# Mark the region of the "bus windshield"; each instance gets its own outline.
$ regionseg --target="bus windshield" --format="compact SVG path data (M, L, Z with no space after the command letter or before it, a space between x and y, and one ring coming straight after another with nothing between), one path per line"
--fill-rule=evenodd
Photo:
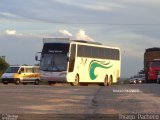
M43 54L42 56L42 60L40 65L40 69L44 71L51 71L55 72L66 71L67 69L67 54Z
M6 71L6 73L17 73L20 67L9 67Z

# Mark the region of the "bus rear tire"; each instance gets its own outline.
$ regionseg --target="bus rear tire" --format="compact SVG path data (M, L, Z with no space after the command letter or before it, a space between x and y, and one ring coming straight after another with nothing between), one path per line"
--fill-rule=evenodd
M78 73L75 77L75 82L73 82L69 83L73 86L77 86L80 85L79 82L79 77Z
M108 86L108 76L106 74L104 81L103 86Z
M113 80L111 75L107 83L107 86L111 86L112 84L112 80Z
M104 79L104 82L103 83L99 83L99 86L108 86L108 76L106 75Z

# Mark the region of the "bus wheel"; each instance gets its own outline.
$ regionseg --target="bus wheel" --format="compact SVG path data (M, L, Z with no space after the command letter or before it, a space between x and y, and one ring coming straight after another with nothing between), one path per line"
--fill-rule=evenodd
M103 86L107 86L108 84L108 76L106 74L104 81Z
M18 78L15 82L16 85L19 85L20 84L20 80Z
M34 84L37 85L39 85L39 81L40 80L36 79Z
M112 77L111 75L108 81L107 86L113 85L112 84Z
M71 85L74 86L78 86L79 84L79 76L78 73L75 77L75 82L72 82Z

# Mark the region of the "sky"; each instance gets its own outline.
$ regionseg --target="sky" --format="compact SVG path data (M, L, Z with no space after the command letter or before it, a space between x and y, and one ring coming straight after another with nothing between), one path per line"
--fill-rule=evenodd
M41 51L43 43L42 39L45 37L68 37L72 39L80 39L96 41L109 46L115 46L121 48L121 59L122 57L121 66L121 77L129 77L136 74L143 68L143 56L146 48L156 47L160 47L160 0L0 0L0 56L5 56L8 63L12 65L19 64L24 64L33 65L37 63L34 58L36 52Z

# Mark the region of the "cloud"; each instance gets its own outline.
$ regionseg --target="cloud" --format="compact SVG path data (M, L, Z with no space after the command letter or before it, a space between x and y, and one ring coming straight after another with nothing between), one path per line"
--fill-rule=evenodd
M67 36L72 36L72 35L69 31L65 30L59 30L59 32Z
M90 41L94 41L93 38L92 38L88 35L87 35L85 30L81 29L75 34L73 34L67 30L63 29L57 31L53 33L52 33L49 35L44 35L47 39L47 37L52 38L50 37L55 38L70 38L72 40L79 40Z
M82 29L80 29L78 33L76 35L76 39L79 40L92 41L94 41L92 38L85 34L87 33Z
M78 7L80 8L93 10L100 11L108 11L113 10L119 8L124 8L124 5L120 4L116 2L101 1L94 1L96 0L88 1L82 1L84 2L80 1L76 1L75 3L75 0L64 0L66 1L62 0L55 0L60 3L69 5Z
M20 33L16 33L18 32L14 29L6 29L5 32L1 32L0 35L14 36L34 36L29 34L28 35L26 34L27 35Z
M101 11L108 11L113 10L119 8L124 8L124 6L123 5L111 2L109 3L110 2L106 3L96 2L93 4L83 6L89 9Z
M0 15L7 17L19 17L14 14L6 12L0 12Z
M14 30L8 30L10 29L6 30L6 34L9 35L16 35L16 30L12 29Z
M35 53L41 51L42 43L43 43L41 38L36 37L32 36L19 36L3 34L3 35L0 36L0 55L2 55L6 56L7 63L8 62L10 65L21 64L19 65L24 64L33 65L37 62L34 59Z

